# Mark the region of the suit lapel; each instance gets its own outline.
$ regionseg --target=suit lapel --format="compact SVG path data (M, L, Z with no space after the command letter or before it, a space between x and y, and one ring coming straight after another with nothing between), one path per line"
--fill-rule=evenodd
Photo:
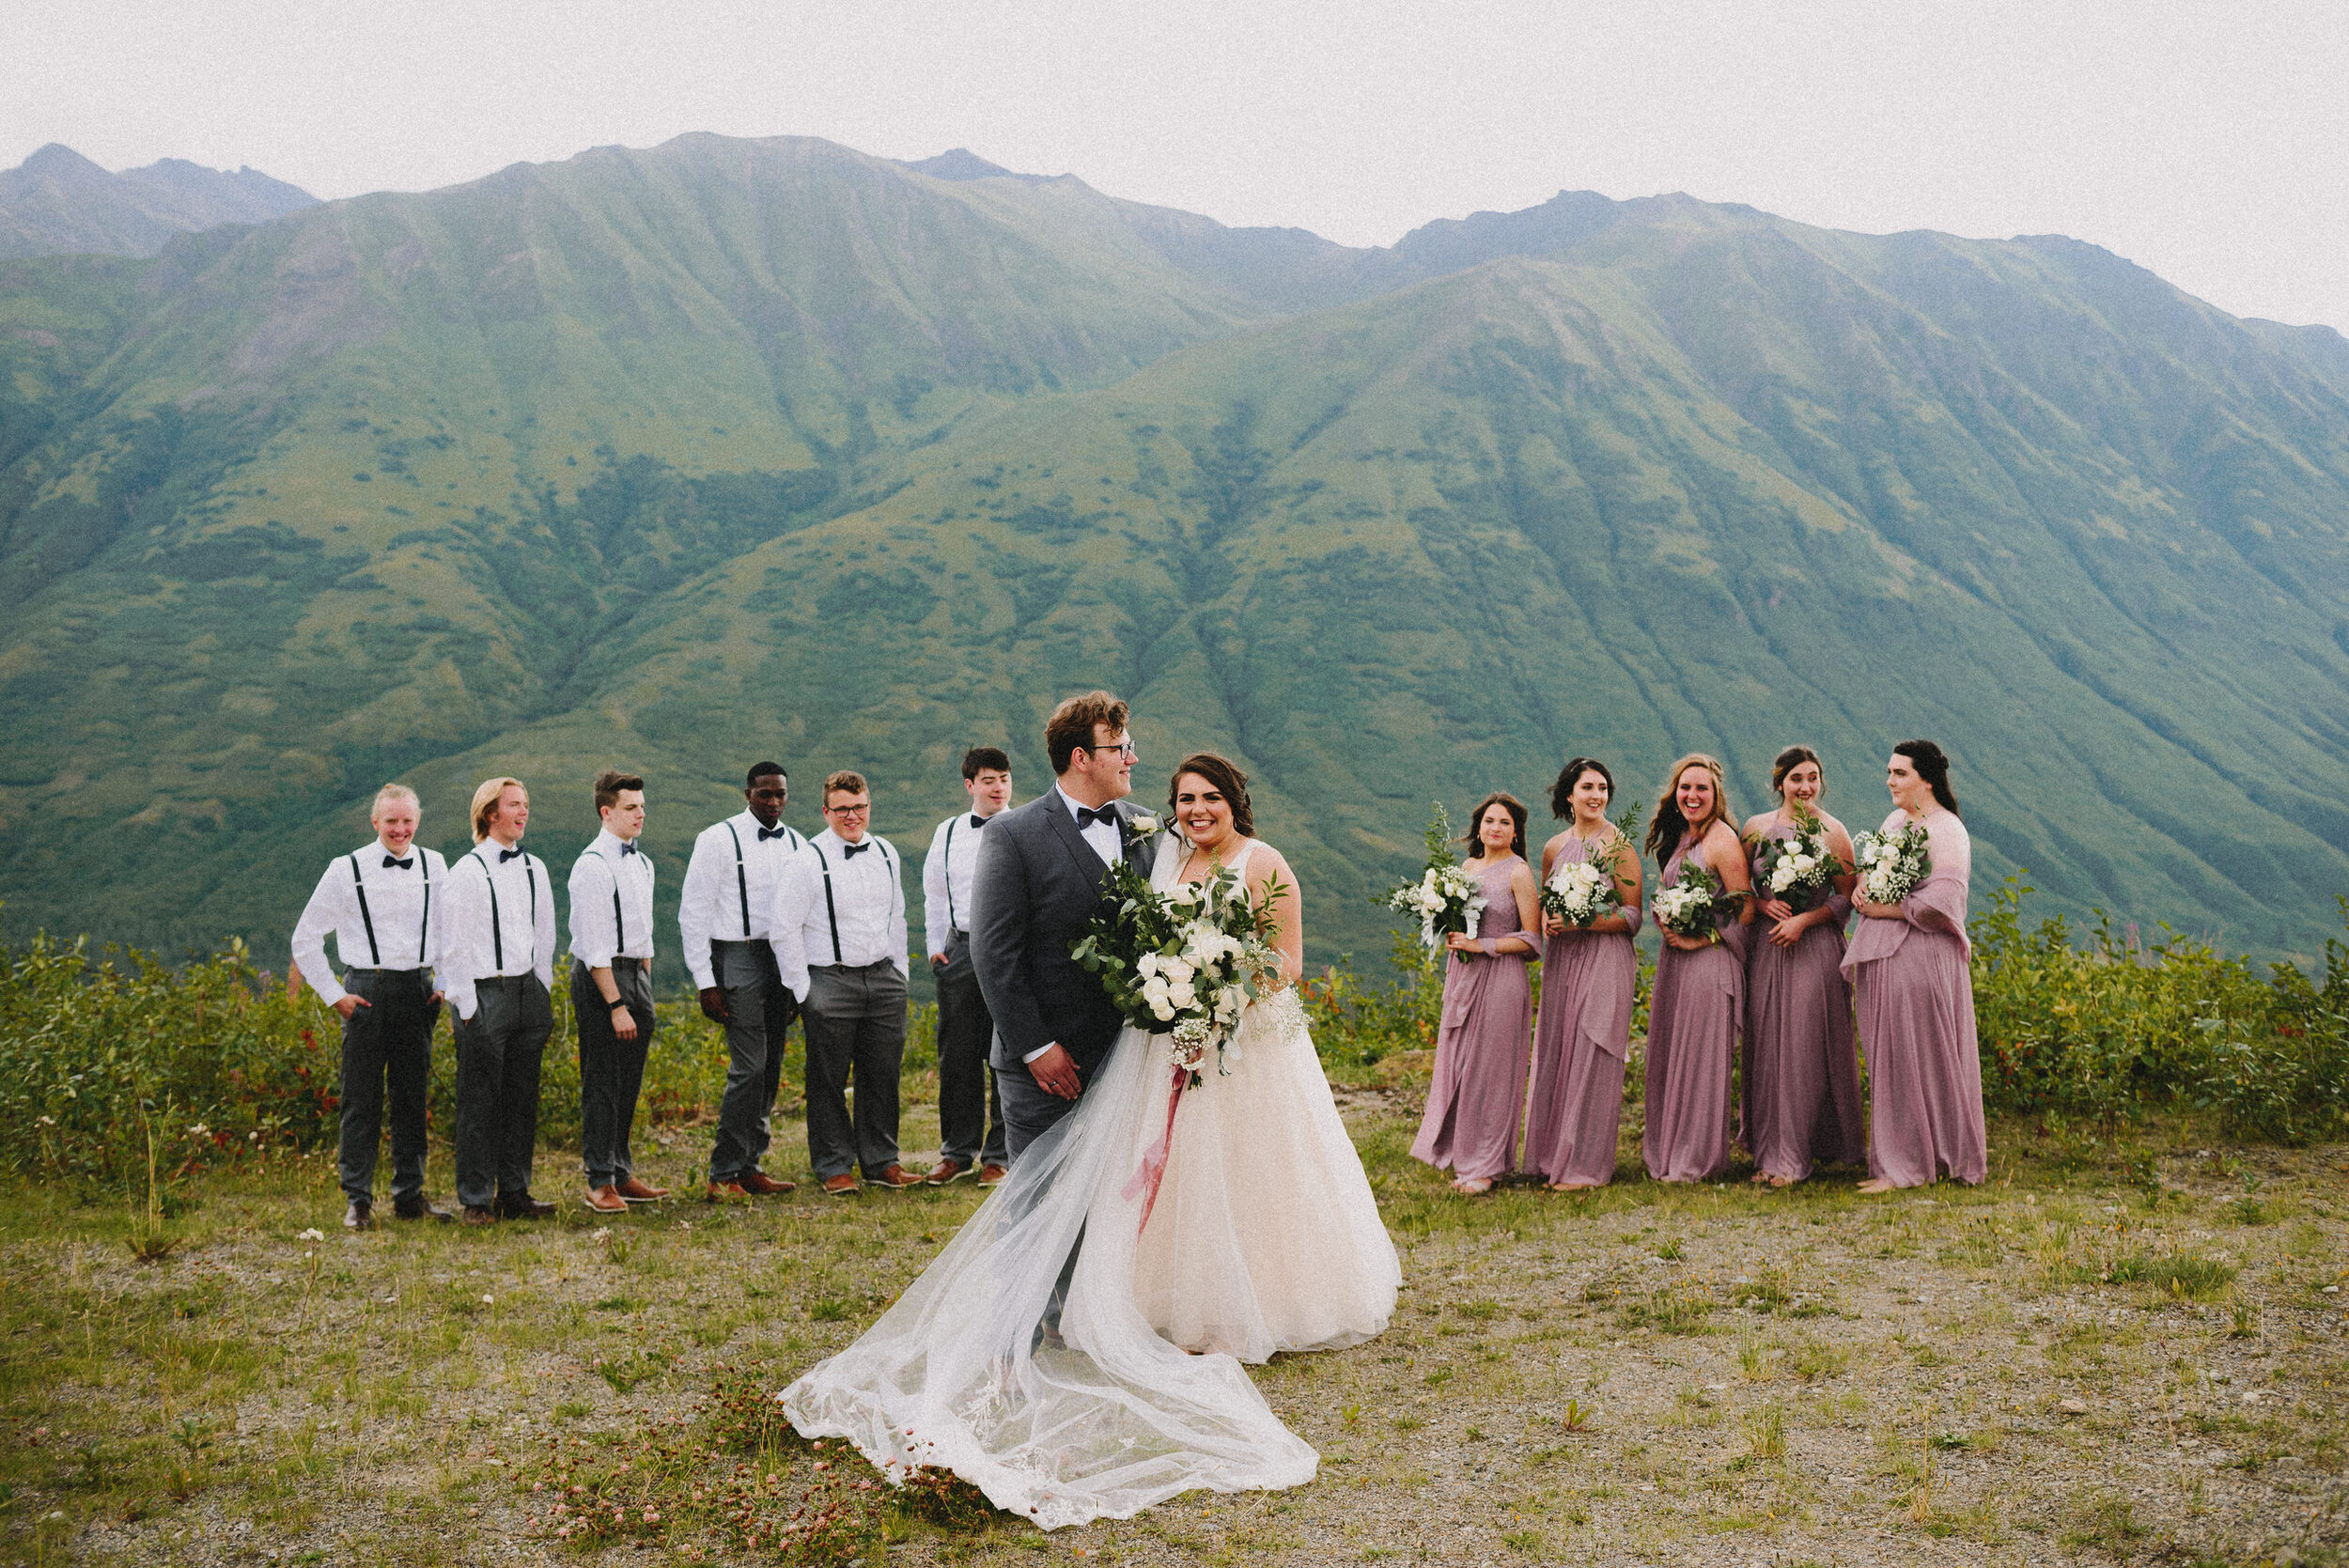
M1039 802L1063 846L1074 858L1080 871L1094 884L1097 885L1108 876L1109 866L1078 830L1071 814L1055 789Z

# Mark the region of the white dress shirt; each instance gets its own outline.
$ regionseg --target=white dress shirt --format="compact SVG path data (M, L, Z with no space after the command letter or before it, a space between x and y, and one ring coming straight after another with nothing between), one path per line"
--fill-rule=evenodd
M441 987L461 1018L470 1019L476 1010L476 980L535 973L551 989L556 941L553 889L545 862L519 848L509 853L493 838L484 838L450 870L445 924L437 913Z
M610 967L615 957L649 960L654 955L653 915L655 871L650 860L632 841L623 841L606 830L599 832L575 862L568 882L571 951L577 964L589 969Z
M394 859L378 839L329 863L291 935L291 955L302 974L328 1005L336 1004L346 993L326 959L324 939L331 931L344 967L406 970L431 969L446 911L447 870L441 853L410 844L406 867L384 863ZM428 905L428 887L440 895Z
M769 924L770 939L783 981L802 1002L808 998L810 967L864 967L887 959L904 974L908 972L908 929L904 891L895 849L878 835L868 834L858 846L848 846L829 829L809 839L780 877ZM827 866L832 889L829 907L826 896Z
M697 834L684 880L678 921L685 958L696 989L709 989L717 985L710 952L711 941L766 940L777 882L786 865L806 841L795 831L781 823L768 831L748 809Z
M1117 823L1113 816L1111 820L1079 824L1079 832L1106 864L1114 866L1122 861L1122 840ZM1055 785L1054 792L1074 820L1081 806ZM1114 802L1107 808L1114 812Z
M965 811L946 819L936 828L924 865L926 939L930 958L944 957L952 933L958 930L968 933L972 919L972 902L982 831L989 819Z

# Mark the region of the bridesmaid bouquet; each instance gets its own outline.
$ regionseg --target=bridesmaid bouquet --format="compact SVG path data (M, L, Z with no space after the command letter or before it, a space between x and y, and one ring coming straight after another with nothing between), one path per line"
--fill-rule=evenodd
M1239 1049L1232 1037L1242 1011L1280 963L1272 939L1274 905L1288 890L1276 882L1261 905L1250 898L1236 868L1226 868L1205 883L1184 884L1161 894L1129 862L1112 867L1111 907L1097 918L1070 953L1089 972L1097 973L1127 1023L1149 1034L1170 1036L1169 1061L1196 1088L1208 1048L1217 1050L1220 1070L1227 1073Z
M1781 900L1799 914L1822 905L1832 892L1832 878L1842 867L1826 846L1825 824L1815 813L1798 804L1795 807L1793 831L1783 839L1762 838L1757 849L1762 886L1769 895Z
M1855 858L1859 879L1859 893L1870 903L1888 906L1901 903L1930 874L1929 833L1923 822L1914 822L1890 832L1865 832L1855 839Z
M1678 882L1658 892L1651 906L1658 924L1665 931L1691 939L1716 937L1720 912L1734 903L1719 875L1706 866L1684 863Z
M1386 896L1384 907L1419 919L1422 939L1432 959L1440 957L1448 934L1473 932L1486 903L1479 885L1459 867L1450 846L1450 825L1445 808L1438 801L1425 837L1430 857L1420 878L1404 880Z
M1541 909L1561 919L1570 927L1587 926L1598 919L1618 913L1625 908L1611 873L1625 851L1633 849L1629 835L1640 815L1636 806L1619 818L1613 831L1594 847L1586 846L1586 860L1579 862L1561 861L1538 893Z

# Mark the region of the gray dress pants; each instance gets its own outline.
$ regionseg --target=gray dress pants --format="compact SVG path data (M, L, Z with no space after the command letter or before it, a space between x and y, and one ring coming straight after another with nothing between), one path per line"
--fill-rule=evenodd
M469 1207L492 1208L500 1197L515 1202L529 1195L543 1052L553 1028L550 993L535 974L476 981L476 1009L472 1020L459 1018L455 1025L459 1094L455 1151L459 1201Z
M715 978L724 992L731 1020L726 1026L729 1064L708 1170L711 1182L737 1181L758 1171L771 1141L770 1116L781 1084L787 1029L799 1013L799 1001L782 982L770 943L760 940L712 942Z
M956 931L949 939L944 965L935 967L939 1011L937 1042L941 1158L965 1166L983 1160L986 1165L1007 1166L1008 1160L1001 1097L988 1063L994 1028L970 956L968 934Z
M626 1182L632 1174L630 1138L655 1023L648 969L642 959L615 958L611 973L638 1030L634 1040L621 1039L613 1027L612 1005L604 1001L585 965L573 965L572 990L578 1027L582 1105L583 1164L589 1189Z
M878 1178L888 1166L898 1162L899 1079L907 1026L907 980L894 964L885 959L864 967L830 966L812 969L802 1020L806 1045L807 1126L812 1168L819 1182L860 1167L866 1178ZM847 1092L853 1073L855 1096L852 1120Z
M353 1201L370 1203L388 1092L393 1169L391 1191L395 1199L422 1195L427 1148L427 1100L431 1036L439 1013L424 971L351 969L342 980L346 991L366 1001L342 1025L338 1173L342 1189Z

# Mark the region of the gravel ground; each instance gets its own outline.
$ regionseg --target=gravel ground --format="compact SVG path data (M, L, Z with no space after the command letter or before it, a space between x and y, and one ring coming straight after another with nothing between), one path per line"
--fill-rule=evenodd
M1466 1203L1405 1156L1413 1108L1399 1094L1366 1090L1345 1096L1408 1278L1393 1328L1369 1344L1257 1369L1267 1398L1324 1455L1320 1480L1293 1493L1180 1498L1136 1519L1043 1535L1018 1523L951 1530L894 1518L865 1567L960 1562L1342 1562L1741 1564L2343 1561L2349 1150L2209 1149L2184 1125L2122 1146L2065 1141L2019 1125L1995 1128L1990 1183L1863 1200L1846 1172L1775 1195L1742 1183L1672 1189L1639 1180L1630 1127L1621 1183L1583 1199L1517 1188ZM767 1560L686 1528L583 1551L537 1524L550 1439L610 1457L697 1413L721 1363L780 1382L855 1334L977 1203L971 1188L828 1202L807 1190L744 1208L677 1203L605 1224L574 1204L553 1220L475 1233L410 1224L354 1238L339 1232L326 1161L203 1182L169 1257L135 1262L119 1212L34 1193L0 1218L7 1428L0 1431L0 1557L30 1562L727 1562ZM690 1126L658 1132L655 1179L685 1179L707 1137ZM814 1455L769 1455L783 1493L816 1482ZM541 1192L572 1198L567 1160L545 1156Z

